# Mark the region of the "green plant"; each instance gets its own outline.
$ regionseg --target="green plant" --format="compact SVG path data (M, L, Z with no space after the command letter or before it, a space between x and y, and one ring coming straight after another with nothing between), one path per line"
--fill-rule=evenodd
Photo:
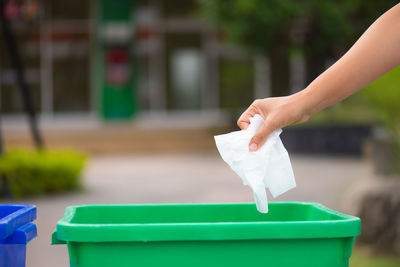
M309 121L304 124L304 126L333 125L341 126L352 125L374 125L381 122L381 120L375 110L369 102L365 94L361 91L354 95L331 107L325 109L312 116ZM302 125L297 126L301 127Z
M38 151L12 150L0 157L0 174L6 177L8 186L13 196L18 198L23 196L38 195L46 193L57 192L74 189L79 186L79 180L81 172L85 164L86 158L84 155L71 151ZM4 192L3 183L0 186L0 195Z
M383 122L386 127L392 135L393 139L400 149L400 111L399 107L400 95L400 67L396 68L369 85L364 88L363 91L369 101L371 105L375 110Z

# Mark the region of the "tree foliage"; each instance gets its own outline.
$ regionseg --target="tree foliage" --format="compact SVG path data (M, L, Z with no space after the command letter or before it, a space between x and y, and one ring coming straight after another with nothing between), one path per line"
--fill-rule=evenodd
M287 31L289 25L295 17L299 17L301 13L303 13L298 1L292 0L280 1L282 0L271 0L267 1L263 0L200 0L201 5L205 14L219 27L223 30L223 33L227 35L229 39L242 45L254 51L261 53L267 53L267 49L271 45L273 40L277 35L281 34L282 30Z
M290 69L290 55L293 41L290 37L291 30L300 23L303 27L304 39L301 45L306 63L306 83L310 82L325 69L326 61L330 58L337 59L345 52L358 37L377 17L396 4L399 0L384 0L380 1L372 0L199 0L204 14L214 22L228 39L244 47L250 51L261 53L268 56L271 64L271 85L272 95L286 95L289 91Z

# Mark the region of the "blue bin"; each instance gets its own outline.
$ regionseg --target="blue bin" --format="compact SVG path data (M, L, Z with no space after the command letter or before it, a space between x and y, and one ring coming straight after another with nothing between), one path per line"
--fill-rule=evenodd
M26 244L31 240L37 236L36 224L32 223L36 218L36 207L32 205L5 204L0 206L0 267L24 267L26 259Z

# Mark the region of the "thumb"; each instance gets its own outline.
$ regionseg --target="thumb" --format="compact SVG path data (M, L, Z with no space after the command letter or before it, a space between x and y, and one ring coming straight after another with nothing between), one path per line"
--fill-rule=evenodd
M262 147L266 141L269 135L274 131L274 127L266 120L264 123L252 138L249 144L249 150L250 152L254 152L258 150L258 149Z

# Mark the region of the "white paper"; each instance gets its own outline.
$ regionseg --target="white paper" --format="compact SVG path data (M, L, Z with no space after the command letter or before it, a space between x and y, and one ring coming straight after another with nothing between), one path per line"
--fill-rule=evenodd
M249 186L254 191L254 196L258 211L264 213L268 213L268 203L265 188L269 189L274 198L293 188L296 186L295 180L289 156L279 136L282 131L281 129L274 131L268 138L264 145L255 152L249 152L249 143L251 139L264 122L263 118L258 114L250 119L250 124L246 130L237 131L226 134L215 136L216 145L220 154L223 159L239 176L243 181L244 184Z

